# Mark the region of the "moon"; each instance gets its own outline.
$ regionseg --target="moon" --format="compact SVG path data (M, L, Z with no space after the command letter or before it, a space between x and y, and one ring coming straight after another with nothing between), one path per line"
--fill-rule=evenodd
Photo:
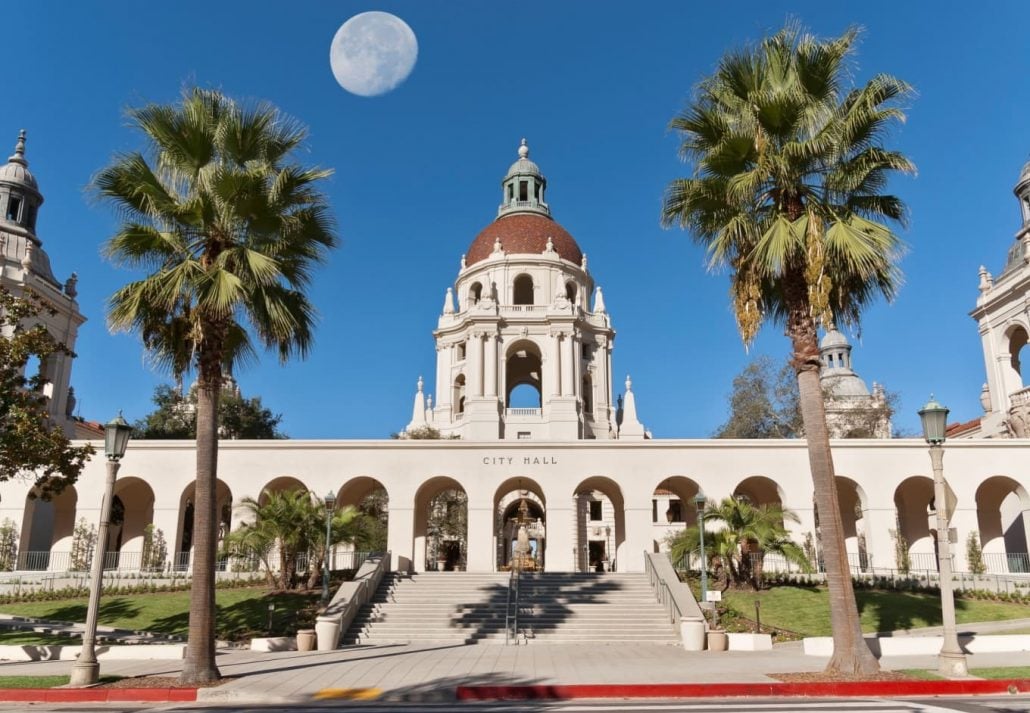
M418 53L418 44L414 32L403 20L389 13L378 11L370 11L355 15L342 24L334 36L330 50L330 63L336 81L347 91L360 96L370 97L384 94L394 89L408 77L414 67Z

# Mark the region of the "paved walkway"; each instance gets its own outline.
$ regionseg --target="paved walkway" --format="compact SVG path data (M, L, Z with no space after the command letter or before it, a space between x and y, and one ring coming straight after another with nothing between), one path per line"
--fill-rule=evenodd
M766 652L687 652L675 646L636 644L609 646L560 644L519 646L481 645L401 645L355 646L328 652L296 652L262 653L246 651L223 651L217 657L222 675L235 679L215 688L201 690L199 700L245 703L275 703L309 701L326 690L345 696L357 689L379 689L384 700L452 700L457 685L640 684L712 682L758 683L771 681L767 673L817 671L825 667L827 659L802 655L800 643L787 643ZM181 661L101 661L101 674L177 676ZM0 675L56 675L69 673L72 663L46 661L27 663L0 662ZM1030 666L1030 652L969 655L970 668L998 666ZM883 658L880 663L887 669L936 668L935 656L908 656Z

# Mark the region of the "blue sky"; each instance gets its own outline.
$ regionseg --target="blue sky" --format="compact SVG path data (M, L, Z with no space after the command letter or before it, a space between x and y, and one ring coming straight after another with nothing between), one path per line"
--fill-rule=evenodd
M524 136L549 182L548 199L556 218L577 238L604 293L616 329L615 374L632 373L641 418L657 437L706 437L724 420L731 379L748 362L729 309L726 276L706 274L703 254L682 232L658 227L661 194L667 181L686 172L666 124L726 50L773 31L793 16L822 36L838 34L852 23L867 28L856 62L856 79L887 71L909 81L919 92L889 143L913 157L920 174L893 183L911 209L905 284L896 303L870 308L852 357L866 382L879 381L902 396L896 427L917 431L916 411L933 391L960 421L979 416L978 394L985 375L976 326L968 314L975 302L980 263L997 275L1020 219L1012 188L1029 151L1030 57L1025 50L1030 3L995 1L976 10L959 2L772 3L432 2L91 2L36 1L22 4L5 34L6 92L0 119L0 150L10 151L20 128L29 130L27 157L45 195L37 229L60 280L78 271L80 307L89 319L81 331L73 379L83 417L105 421L121 408L131 420L148 412L153 387L168 377L149 368L135 335L110 335L104 323L104 300L133 275L104 262L98 250L116 223L111 210L88 196L87 183L115 152L139 148L141 138L127 127L123 109L150 101L173 101L186 83L217 88L237 97L269 100L310 127L307 161L337 170L326 188L338 220L342 246L318 275L311 295L322 315L310 358L281 368L271 354L238 375L243 390L284 415L283 428L294 438L380 438L406 425L417 376L435 374L432 330L469 242L496 215L501 179ZM376 9L398 14L418 36L420 55L411 78L392 93L372 99L349 95L335 83L327 56L338 25L356 13ZM752 351L783 359L788 347L780 328L767 325Z

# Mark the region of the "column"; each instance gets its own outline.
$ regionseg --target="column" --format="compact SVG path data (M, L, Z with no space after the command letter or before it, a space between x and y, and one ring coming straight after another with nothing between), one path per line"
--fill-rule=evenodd
M451 398L452 386L450 376L450 366L453 347L444 345L437 344L437 359L436 382L435 404L437 407L448 406L451 404Z
M469 397L480 397L483 393L483 368L484 364L483 347L483 334L480 332L473 332L470 336L468 347L470 352L467 357L470 365L467 385Z
M494 561L495 557L494 540L488 533L493 533L493 510L489 503L468 503L467 538L467 572L490 572L495 570Z
M653 525L650 498L645 501L627 501L624 506L624 516L623 520L625 530L623 542L617 546L617 566L619 572L644 572L643 556L645 551L652 552L654 539L652 535Z
M571 333L565 333L562 338L561 349L561 395L565 397L573 396L575 392L572 382L573 376L573 352L572 345L573 339Z
M497 397L497 368L498 364L497 345L497 335L489 332L486 336L485 363L485 396L490 397Z
M549 572L577 572L576 557L575 524L576 520L575 499L570 497L562 499L562 505L554 505L549 499L546 512L545 570Z
M547 379L550 388L551 396L558 396L561 394L560 375L560 332L552 332L550 348L548 358L548 372Z
M420 538L421 544L419 557L420 561L418 568L415 566L414 527L414 509L397 507L391 504L389 512L387 539L392 561L390 565L391 571L424 571L424 556L425 548L424 537Z

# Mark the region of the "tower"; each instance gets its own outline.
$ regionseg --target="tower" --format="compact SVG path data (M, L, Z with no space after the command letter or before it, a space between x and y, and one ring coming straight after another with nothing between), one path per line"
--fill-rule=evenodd
M820 341L820 383L823 390L827 424L832 438L891 438L890 414L883 387L874 382L872 394L864 382L852 368L851 345L842 333L832 327Z
M520 439L561 440L617 438L619 429L612 403L611 353L615 336L600 287L595 286L587 267L587 260L574 238L552 216L546 198L547 182L523 139L516 159L501 182L502 200L495 219L475 237L462 259L455 285L447 290L435 335L437 355L435 407L426 408L420 380L411 428L429 424L446 436L457 435L466 440ZM644 431L637 421L623 437L644 438Z
M73 353L79 327L86 319L80 314L76 298L77 277L74 272L62 285L53 274L49 259L36 232L38 212L44 200L25 157L26 133L22 129L17 140L14 152L0 169L0 283L17 296L28 290L34 292L52 308L54 314L44 313L39 316L53 338L68 349L69 354L55 354L41 366L47 382L45 392L49 398L48 412L52 421L60 426L68 437L76 437L74 414L75 400L70 382Z
M982 265L979 270L979 293L975 307L970 314L977 321L984 355L987 380L981 393L981 401L984 411L978 435L985 437L1030 437L1030 389L1022 362L1030 353L1026 348L1030 331L1030 161L1022 169L1014 189L1021 213L1021 226L1016 232L1003 269L996 279Z

